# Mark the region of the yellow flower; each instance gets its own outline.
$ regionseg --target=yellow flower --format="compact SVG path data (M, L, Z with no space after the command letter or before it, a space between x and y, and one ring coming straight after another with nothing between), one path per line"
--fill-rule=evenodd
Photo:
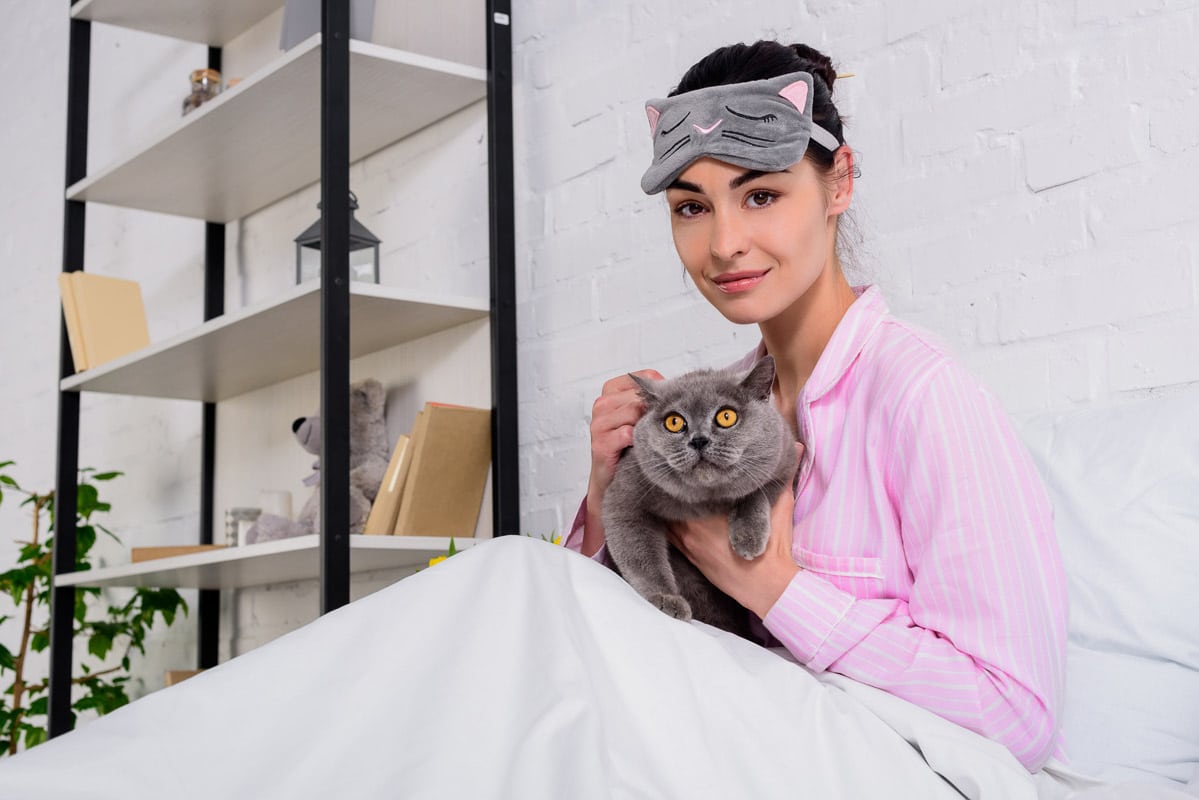
M562 543L562 539L561 535L555 535L551 540L552 544L556 545L560 545Z
M447 559L447 556L437 556L429 559L428 566L431 567Z

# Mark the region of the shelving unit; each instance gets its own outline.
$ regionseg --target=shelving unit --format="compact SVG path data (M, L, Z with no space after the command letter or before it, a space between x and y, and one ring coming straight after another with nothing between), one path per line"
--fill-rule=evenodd
M155 587L217 589L243 588L319 578L319 536L309 535L287 539L103 568L61 576L57 583L62 586L124 587ZM430 558L446 554L451 540L441 537L407 537L354 535L350 537L352 574L382 570L401 569L426 566ZM460 550L468 549L476 543L473 539L455 540L455 547Z
M241 218L320 179L320 161L310 156L320 150L319 95L322 39L318 33L191 113L175 121L113 163L67 188L67 199L130 207L223 223ZM350 40L350 70L355 77L350 90L350 161L356 161L487 96L486 70L363 42Z
M210 320L197 328L61 381L63 391L83 391L218 402L319 369L319 330L311 324L319 313L319 280L294 287L279 298ZM470 298L439 296L365 283L352 283L350 294L351 331L350 356L354 358L488 316L488 303Z
M65 331L61 327L56 521L50 636L49 735L69 731L74 595L81 586L151 586L199 589L199 667L215 666L220 590L311 579L320 581L321 614L347 603L352 573L420 566L449 547L446 538L349 535L349 360L484 317L491 321L492 529L498 535L519 530L510 21L510 0L486 0L486 70L349 38L348 2L322 5L322 31L93 173L86 168L90 67L90 24L101 22L209 45L208 66L220 69L221 46L282 7L284 0L76 0L70 6L63 271L84 269L86 204L101 203L190 217L206 222L204 324L76 376ZM76 501L81 392L101 392L199 401L203 416L199 543L211 544L214 524L215 427L218 402L319 370L322 430L321 534L74 573ZM485 97L487 101L490 220L489 299L455 297L349 282L349 165ZM319 180L324 217L322 277L261 304L224 314L224 225L269 205Z
M232 3L221 0L161 0L151 3L140 0L79 0L71 5L70 16L75 20L98 22L202 44L218 46L230 40L281 7L279 0L242 0Z

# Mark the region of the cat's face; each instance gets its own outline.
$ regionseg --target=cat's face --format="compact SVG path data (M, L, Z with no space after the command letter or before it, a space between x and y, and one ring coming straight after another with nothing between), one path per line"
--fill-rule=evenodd
M742 496L770 478L787 438L784 422L769 401L774 374L773 358L766 356L747 373L728 371L698 371L660 382L638 380L648 408L634 429L633 454L645 475L664 490L682 500L702 501Z

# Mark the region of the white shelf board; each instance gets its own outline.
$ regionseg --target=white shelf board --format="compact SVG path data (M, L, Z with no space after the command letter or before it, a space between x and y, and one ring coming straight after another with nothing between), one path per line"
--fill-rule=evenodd
M321 36L317 34L185 117L178 118L143 145L68 188L67 199L103 203L221 222L239 219L320 179L320 98ZM350 157L354 162L486 96L486 70L360 41L351 40Z
M80 0L71 6L71 18L93 21L214 46L224 45L283 5L282 0L153 0Z
M316 280L296 286L277 299L212 319L192 330L62 380L62 391L84 391L217 402L320 369L320 281ZM351 282L351 359L489 316L487 300L437 295L366 283Z
M319 578L319 536L315 534L256 544L177 556L56 576L56 585L60 586L230 589ZM351 573L425 566L430 558L447 553L450 539L443 537L417 537L353 535L350 539L351 555ZM455 539L456 549L463 550L475 545L477 539Z

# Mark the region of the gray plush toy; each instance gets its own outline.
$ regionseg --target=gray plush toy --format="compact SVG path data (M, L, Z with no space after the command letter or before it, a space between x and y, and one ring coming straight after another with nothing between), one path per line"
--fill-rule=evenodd
M372 503L382 482L390 456L385 421L385 391L376 379L367 379L350 385L350 533L362 533ZM295 521L269 513L263 513L246 534L247 543L268 541L319 532L320 489L320 459L321 421L318 414L294 420L292 427L298 441L305 450L319 456L313 465L314 473L304 480L304 484L315 488Z

